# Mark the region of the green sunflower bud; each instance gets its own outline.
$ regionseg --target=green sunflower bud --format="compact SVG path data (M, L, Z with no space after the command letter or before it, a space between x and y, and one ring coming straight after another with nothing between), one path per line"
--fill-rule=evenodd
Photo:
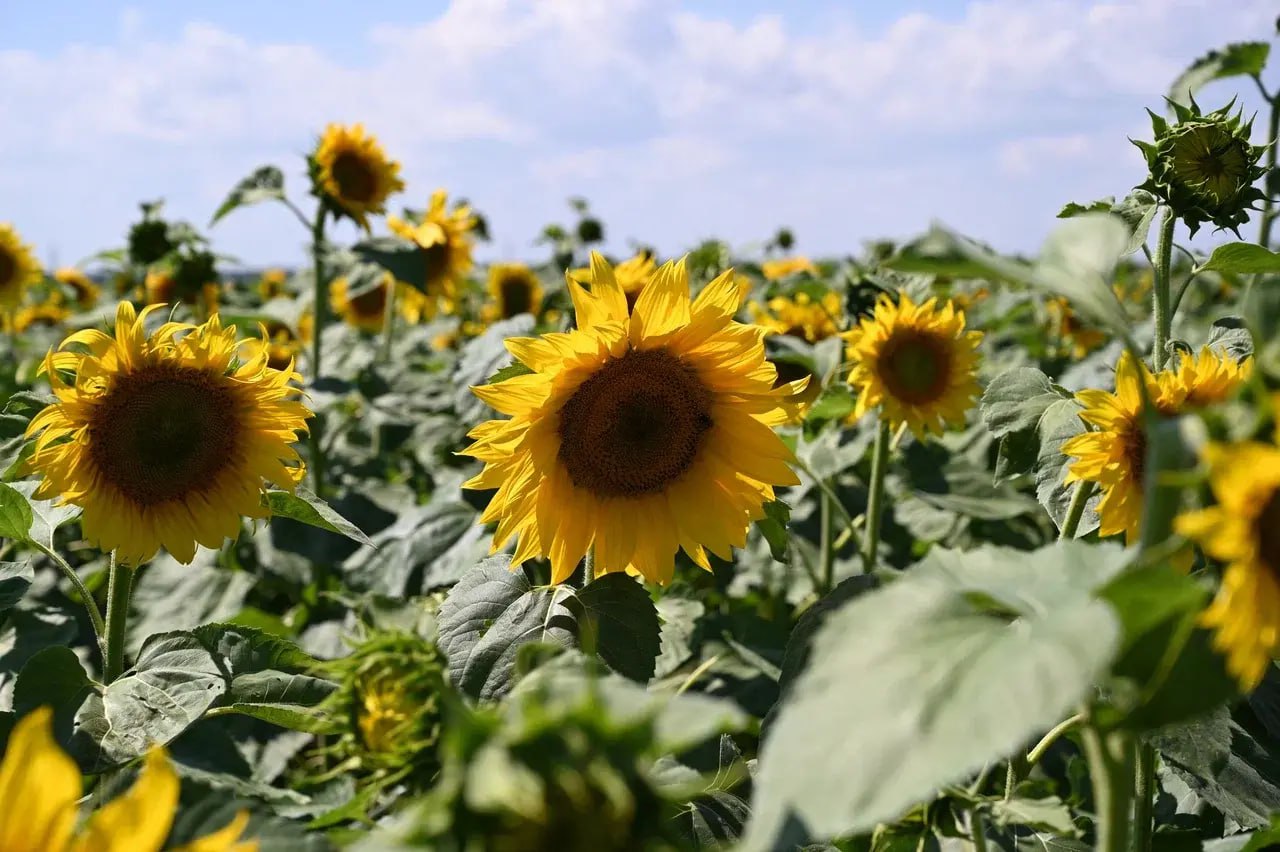
M1241 112L1231 115L1234 101L1211 113L1203 114L1193 98L1189 107L1170 101L1177 120L1172 126L1162 117L1150 111L1154 136L1153 143L1131 140L1141 149L1147 161L1149 178L1137 188L1149 191L1170 207L1194 235L1202 223L1209 222L1238 234L1238 227L1246 222L1255 202L1264 198L1263 193L1254 185L1265 172L1259 161L1266 148L1249 144L1252 121L1243 122Z

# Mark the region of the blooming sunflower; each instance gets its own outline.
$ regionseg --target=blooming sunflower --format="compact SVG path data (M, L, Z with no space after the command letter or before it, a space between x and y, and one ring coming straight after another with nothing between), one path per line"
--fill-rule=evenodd
M59 748L51 736L52 714L49 708L40 708L17 721L0 765L0 850L7 852L159 852L169 834L178 802L179 780L163 750L154 749L146 756L140 776L130 789L94 813L80 830L76 829L79 799L83 796L81 774L75 763ZM240 839L249 815L241 811L223 828L174 851L179 852L257 852L258 841Z
M457 205L450 211L447 206L447 192L438 189L432 195L427 209L417 222L388 216L388 225L392 232L418 246L423 252L426 292L430 298L450 298L454 296L457 282L471 269L473 243L471 234L478 222L468 205Z
M1195 355L1183 357L1176 370L1152 375L1146 366L1125 352L1116 367L1115 391L1082 390L1075 397L1085 407L1079 417L1097 430L1080 433L1062 444L1063 454L1076 457L1063 482L1089 481L1098 484L1104 494L1098 506L1100 536L1124 533L1130 545L1138 539L1142 509L1147 446L1143 418L1143 385L1159 415L1170 417L1228 398L1248 376L1252 361L1240 362L1207 347Z
M1176 532L1198 542L1208 555L1227 563L1221 586L1213 603L1201 617L1202 624L1215 630L1214 645L1226 656L1228 667L1246 691L1258 686L1280 645L1280 450L1270 445L1250 442L1232 445L1210 444L1206 452L1211 471L1210 484L1218 506L1182 514L1175 522Z
M289 324L273 318L261 326L261 339L250 339L245 342L246 349L254 358L259 350L265 351L267 367L276 370L291 371L296 358L310 340L312 324L311 316L308 312L299 318L297 334Z
M487 322L510 318L527 312L536 316L540 311L544 294L539 278L525 264L517 263L491 264L488 277L488 290L492 301L484 306L480 317Z
M12 323L13 330L20 333L39 327L51 328L61 325L70 315L70 311L58 301L52 300L38 304L22 306L13 316Z
M73 267L62 267L55 272L54 277L58 282L69 287L72 291L74 300L83 309L91 309L97 304L101 291L98 285L86 274L80 269Z
M797 337L813 343L839 334L838 322L843 314L840 296L832 291L824 294L820 301L814 301L808 293L798 292L792 297L778 296L768 301L767 308L754 302L749 304L748 309L754 322L774 333Z
M765 261L761 266L761 273L767 281L778 281L802 273L816 276L819 270L809 258L801 256L794 256L773 260Z
M29 466L44 477L35 496L81 506L84 538L128 564L143 564L162 546L183 564L193 560L197 543L216 548L239 533L242 516L261 518L268 514L261 497L265 481L290 490L302 479L303 466L292 446L310 415L291 382L300 378L292 371L271 369L261 345L251 354L232 328L224 329L216 315L200 326L169 322L148 336L144 324L148 315L162 306L151 306L138 315L127 301L117 308L114 336L93 329L75 332L46 357L44 367L58 400L44 409L31 421L27 435L39 435Z
M948 301L940 311L933 298L918 306L904 293L896 305L888 295L880 296L872 316L846 332L847 354L853 365L848 381L859 393L853 416L857 419L876 406L894 428L905 422L918 438L931 431L941 434L946 427L963 425L967 412L980 392L976 372L981 332L965 330L965 316Z
M8 223L0 222L0 309L15 307L21 300L27 288L38 282L42 274L42 270L31 248L22 242L14 228Z
M642 251L632 257L613 266L614 278L625 294L628 310L633 309L642 290L649 282L658 268L652 252ZM592 267L585 267L572 270L569 274L577 282L589 287L592 279Z
M276 298L288 295L287 284L288 276L284 269L273 268L263 272L258 283L258 290L261 298L264 302Z
M483 423L470 432L476 442L462 452L486 462L484 470L463 486L472 489L497 489L480 521L497 523L494 551L517 535L513 567L539 555L550 558L553 582L563 582L593 546L596 573L627 570L664 585L672 578L676 551L682 548L696 564L710 569L706 549L727 560L733 547L743 547L750 522L763 516L763 504L773 499L775 485L796 484L792 453L771 428L792 416L797 385L774 388L776 370L764 360L763 329L737 323L738 289L730 271L718 277L691 301L685 261L663 264L628 312L625 294L602 255L591 254L591 291L567 277L578 323L574 331L506 340L508 350L533 372L473 389L477 396L511 418Z
M1066 345L1072 358L1081 359L1106 342L1109 337L1102 331L1085 325L1071 307L1067 298L1055 297L1047 301L1046 306L1049 314L1051 330L1055 333L1060 342Z
M399 176L400 163L388 159L379 142L359 124L348 126L329 124L311 157L313 181L321 197L356 221L367 231L369 227L367 215L384 213L387 198L405 188Z
M346 278L335 279L330 286L330 298L334 311L350 325L367 332L376 333L383 328L390 285L396 287L396 309L399 315L414 324L428 314L426 297L414 288L395 280L390 273L386 273L377 285L352 298L348 296L349 283Z

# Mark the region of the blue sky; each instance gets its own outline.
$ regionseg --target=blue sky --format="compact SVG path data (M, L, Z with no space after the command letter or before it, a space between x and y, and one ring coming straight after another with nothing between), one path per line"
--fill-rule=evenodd
M611 247L622 252L634 238L671 254L713 235L747 252L782 224L795 229L801 250L817 255L858 252L866 239L912 236L936 218L1004 249L1025 250L1040 244L1062 202L1122 193L1143 179L1141 157L1125 138L1149 135L1144 106L1158 107L1169 82L1190 59L1229 41L1266 38L1274 24L1274 0L1076 0L890 3L633 0L501 0L310 2L133 3L0 0L0 220L11 220L46 261L68 263L120 242L139 200L166 197L171 214L203 225L233 182L262 162L285 167L293 197L306 202L301 157L326 121L365 122L402 164L409 189L398 203L421 207L437 185L469 198L488 216L495 239L482 256L539 258L533 241L545 222L567 218L566 197L585 195L607 224ZM212 230L215 248L253 265L298 262L306 236L284 209L269 206L240 212ZM1209 108L1241 89L1246 109L1257 109L1257 93L1244 81L1210 87L1202 99Z

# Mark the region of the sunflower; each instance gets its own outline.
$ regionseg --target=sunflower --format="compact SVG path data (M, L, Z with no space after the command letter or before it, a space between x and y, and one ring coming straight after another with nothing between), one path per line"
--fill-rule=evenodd
M1103 496L1097 508L1100 519L1099 535L1106 536L1124 533L1129 544L1137 540L1141 519L1147 447L1143 418L1143 387L1159 415L1170 417L1226 399L1244 382L1251 368L1251 361L1240 362L1206 347L1194 356L1183 356L1176 370L1152 375L1146 366L1125 352L1116 367L1115 391L1082 390L1075 397L1085 407L1079 417L1097 429L1072 437L1062 444L1061 452L1075 458L1063 482L1090 481L1100 486Z
M0 309L15 307L21 300L27 288L39 282L42 275L42 270L31 248L22 242L18 234L9 223L0 222Z
M778 281L798 274L805 273L814 276L818 276L818 269L809 258L801 256L793 256L774 260L766 261L761 265L762 276L768 281Z
M59 301L52 300L34 305L24 305L13 315L12 326L14 331L20 333L39 327L49 328L59 326L69 318L71 314Z
M1227 657L1228 668L1247 692L1258 685L1280 646L1280 450L1272 446L1251 442L1232 445L1210 444L1206 452L1211 471L1210 484L1218 506L1182 514L1175 523L1176 532L1198 542L1207 554L1228 564L1217 597L1202 616L1201 623L1215 631L1214 645Z
M769 300L766 308L754 302L749 304L748 309L754 322L774 333L797 337L813 343L839 334L838 323L843 314L840 296L833 292L826 292L816 303L808 293L798 291L793 297L779 296Z
M613 267L614 279L624 292L629 310L633 309L642 290L652 279L657 269L657 264L652 252L642 251L627 260L621 262ZM585 267L571 270L570 276L579 283L589 287L592 279L592 267Z
M26 433L39 436L29 465L44 478L35 496L81 506L84 537L104 551L114 550L121 561L135 566L149 560L162 545L183 564L193 560L197 543L216 548L239 533L242 517L263 518L269 514L261 499L265 481L290 490L302 479L303 466L292 446L310 415L291 382L300 378L296 373L269 368L261 345L251 354L232 328L224 329L216 315L200 326L169 322L147 336L145 318L162 306L151 306L138 315L127 301L117 308L114 337L93 329L75 332L45 358L44 367L58 400L34 417ZM69 384L63 374L75 373Z
M485 305L480 316L486 322L508 319L527 312L537 317L540 311L544 294L539 278L524 263L500 263L489 266L488 289L492 301Z
M918 438L931 431L941 434L949 426L961 426L980 391L976 376L981 331L965 331L965 316L949 302L939 311L933 298L918 306L904 293L896 305L888 295L881 295L873 314L846 333L847 354L853 366L848 381L859 393L853 416L858 419L874 407L881 407L881 416L895 428L905 422Z
M596 574L626 570L665 585L672 578L676 551L682 548L697 565L710 570L706 549L727 560L733 547L744 546L750 521L763 517L763 504L774 499L774 486L799 482L789 466L794 455L772 429L795 413L792 399L802 386L774 387L777 371L765 361L762 329L733 321L740 302L732 271L720 275L691 301L686 261L664 263L629 312L624 292L603 256L591 254L591 291L567 276L578 324L574 331L506 340L508 350L533 372L473 389L477 396L511 418L484 422L469 433L476 442L462 452L486 462L484 470L463 486L472 489L497 489L480 521L497 523L494 551L517 535L513 567L539 555L550 558L553 582L564 582L589 550L594 550Z
M251 353L250 357L255 357L259 350L265 351L268 367L275 370L287 371L292 370L294 362L306 344L310 342L311 324L311 315L308 313L299 318L297 334L289 324L279 320L269 320L261 326L261 338L245 340L246 351Z
M455 295L457 284L471 268L473 243L471 235L478 222L467 205L457 205L450 211L447 206L447 192L438 189L432 195L427 209L417 222L391 216L387 221L391 232L417 245L422 251L426 292L431 299L451 298Z
M321 197L357 222L368 231L368 214L382 214L385 210L385 203L391 195L404 189L404 183L399 177L399 163L388 159L376 137L366 134L361 123L348 127L331 123L326 129L315 152L311 156L313 181Z
M330 286L330 298L334 311L349 324L363 331L374 333L381 331L384 325L389 289L393 284L396 288L396 309L399 315L411 323L417 323L425 316L430 315L426 297L413 287L395 280L390 273L386 273L377 285L352 298L348 296L349 283L346 278L335 279Z
M26 715L15 725L0 765L0 850L7 852L159 852L170 831L178 803L179 780L163 750L153 749L145 759L140 775L131 788L93 814L79 831L76 827L83 782L78 767L56 744L52 736L52 712L46 706ZM257 852L258 841L239 839L248 821L248 812L240 812L223 828L174 851L183 852Z
M1057 297L1047 300L1046 305L1050 322L1050 330L1069 351L1071 357L1078 360L1083 358L1108 340L1107 335L1100 330L1089 327L1083 323L1065 298Z
M81 308L87 310L97 305L101 291L98 285L86 274L80 269L73 267L61 267L54 274L54 279L72 290L74 299Z
M288 276L284 269L273 268L263 272L259 279L258 290L261 298L264 302L276 298L289 295L287 287Z

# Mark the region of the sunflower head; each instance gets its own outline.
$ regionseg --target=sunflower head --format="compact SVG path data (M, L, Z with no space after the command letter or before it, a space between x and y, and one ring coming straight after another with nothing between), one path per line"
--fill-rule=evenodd
M1177 121L1171 126L1166 119L1148 110L1153 126L1154 142L1133 142L1143 153L1149 169L1148 179L1138 188L1148 190L1170 207L1186 224L1193 236L1203 222L1211 222L1219 229L1235 231L1246 222L1255 202L1264 199L1263 192L1254 185L1266 170L1258 164L1266 146L1254 146L1249 143L1252 121L1242 122L1242 112L1231 113L1234 102L1205 115L1192 98L1189 107L1170 100Z
M400 164L388 159L379 142L359 124L348 126L329 124L309 160L314 194L328 204L336 214L348 216L365 229L369 229L368 215L384 213L387 198L405 188L399 176Z
M948 427L962 426L980 391L976 375L981 332L965 330L965 316L948 301L940 310L933 298L918 306L903 293L896 303L887 295L881 297L871 317L863 319L845 335L848 357L852 365L848 381L859 395L853 416L858 417L873 409L880 409L881 417L895 427L905 423L918 438L931 431L940 434Z
M438 189L431 197L428 208L418 216L388 217L388 225L392 232L419 247L424 268L424 279L428 296L433 299L452 298L456 293L456 285L472 268L473 234L477 221L468 205L456 205L450 210L447 203L447 192Z
M0 222L0 310L16 306L22 299L27 290L39 282L42 276L42 269L29 245L23 243L14 228L8 223Z
M1247 692L1258 686L1280 647L1280 449L1264 444L1251 442L1231 445L1210 444L1206 452L1210 468L1210 483L1217 505L1181 515L1175 523L1176 531L1198 543L1206 554L1227 564L1220 588L1201 623L1215 630L1214 645L1226 656L1228 668Z
M20 333L36 328L53 328L61 325L70 317L71 313L67 308L57 301L49 301L34 305L25 305L15 312L12 319L13 331Z
M273 299L288 295L288 274L282 269L274 268L263 271L258 283L258 291L261 298L264 302Z
M304 472L293 445L311 414L299 400L296 373L269 368L263 347L246 347L233 328L223 328L216 314L200 327L170 322L148 334L146 318L163 306L151 306L138 315L128 302L119 304L113 335L90 329L71 334L43 363L57 399L31 420L27 436L38 436L29 465L42 479L35 496L81 506L84 538L131 566L148 561L162 545L180 562L191 562L198 544L216 548L239 533L243 517L262 518L269 515L261 497L268 483L292 491Z
M792 296L777 296L769 300L766 308L754 302L749 304L748 309L754 322L772 333L792 336L814 343L840 334L839 324L843 315L840 295L834 292L825 292L819 300L814 300L810 294L804 291L798 291Z
M83 309L91 309L96 305L100 297L101 289L86 273L75 267L61 267L54 274L54 279L58 282L71 290L73 300Z
M526 313L532 314L536 317L540 311L544 294L541 282L529 267L521 263L505 263L490 265L488 279L488 290L491 301L485 308L485 318L491 320L507 319Z
M793 256L763 262L761 266L761 273L767 281L777 281L797 275L802 274L817 276L819 271L816 266L809 258L802 256Z
M1104 331L1086 325L1074 311L1067 299L1060 297L1053 297L1046 302L1052 332L1075 360L1082 359L1107 341L1108 337Z
M292 372L294 362L307 341L300 333L296 334L291 326L279 320L272 319L260 326L261 339L251 339L246 342L246 351L255 357L260 351L265 353L268 366L273 369Z
M750 522L761 517L775 485L795 484L791 452L771 428L793 416L796 386L773 387L778 374L765 359L763 329L734 322L740 299L731 271L719 276L691 300L685 263L666 263L642 291L632 311L609 263L593 252L590 291L570 277L566 278L578 319L575 331L506 340L507 349L531 372L474 389L477 396L511 419L487 421L470 432L475 442L463 452L486 463L485 469L466 484L466 488L497 489L480 521L497 523L494 551L518 535L513 567L537 555L550 558L554 583L563 582L594 544L597 572L629 570L661 584L671 580L677 550L683 549L696 564L709 569L705 548L725 559L744 544Z
M615 280L624 293L629 310L634 308L641 291L649 283L658 267L653 252L644 249L632 257L615 265L613 269ZM591 266L571 270L568 274L577 282L589 287L592 279Z

